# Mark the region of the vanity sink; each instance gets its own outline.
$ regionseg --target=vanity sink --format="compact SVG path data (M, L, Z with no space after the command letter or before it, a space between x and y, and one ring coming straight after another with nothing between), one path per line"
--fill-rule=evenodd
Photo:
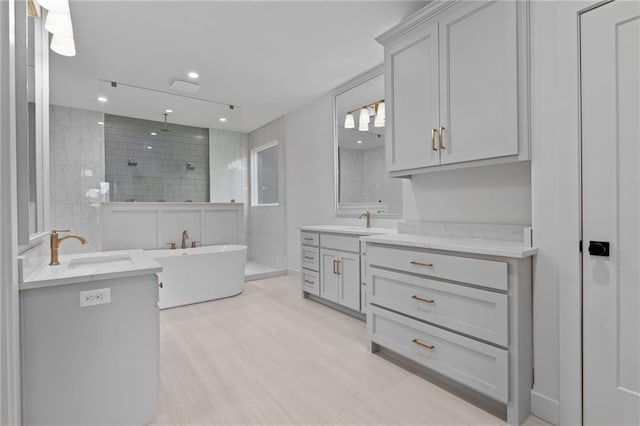
M65 255L60 257L60 263L56 265L49 265L49 258L42 259L42 264L21 281L20 290L35 288L70 284L142 275L160 272L163 268L153 258L142 250L136 249L134 250L127 250Z
M110 268L113 267L120 267L130 265L132 262L132 257L128 254L116 254L114 255L100 255L89 257L73 258L69 261L68 266L69 269L91 269L93 270L97 268L102 269L106 267Z

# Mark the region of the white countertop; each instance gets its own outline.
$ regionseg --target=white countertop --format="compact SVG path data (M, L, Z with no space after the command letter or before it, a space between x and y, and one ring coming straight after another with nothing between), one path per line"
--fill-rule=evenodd
M529 247L524 246L522 242L482 239L475 239L436 237L422 235L404 234L392 234L390 235L377 235L362 237L361 240L370 243L375 243L397 245L409 247L439 250L459 252L463 253L489 255L512 258L523 258L532 256L537 253L537 248Z
M141 249L104 252L86 253L80 254L60 256L60 264L55 266L48 265L48 261L43 261L43 264L20 283L20 290L71 284L142 275L161 272L163 267Z
M395 228L376 228L378 227L367 228L364 226L355 226L333 225L314 225L310 226L302 226L298 228L303 231L317 232L336 233L353 235L368 236L375 235L394 234L398 232Z

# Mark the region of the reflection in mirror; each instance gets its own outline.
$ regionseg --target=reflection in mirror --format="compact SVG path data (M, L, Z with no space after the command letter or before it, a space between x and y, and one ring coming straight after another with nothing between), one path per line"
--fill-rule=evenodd
M336 213L342 216L357 216L367 210L376 215L398 216L402 214L402 180L388 178L385 168L385 131L383 114L384 80L383 73L378 75L339 94L335 98L336 123L337 127L336 156L337 200Z
M35 89L36 85L35 56L35 27L34 18L27 18L27 50L28 54L27 61L27 88L28 110L28 159L29 181L28 189L29 199L28 208L29 236L38 232L37 180L36 141L36 123L37 119L36 106L36 98Z

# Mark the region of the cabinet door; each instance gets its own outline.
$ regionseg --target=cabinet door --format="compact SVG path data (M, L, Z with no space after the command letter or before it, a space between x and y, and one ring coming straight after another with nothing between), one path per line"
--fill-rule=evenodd
M360 263L359 254L355 253L339 252L338 261L339 293L338 303L353 310L360 311Z
M440 154L437 146L432 139L432 129L439 127L438 50L438 23L433 23L412 33L387 46L385 50L385 65L386 69L385 88L387 110L386 151L387 171L403 170L440 164Z
M518 154L518 94L517 17L516 2L506 0L480 3L472 2L467 6L459 8L440 20L440 109L441 125L444 129L441 151L441 164L453 163Z
M340 291L339 276L337 273L337 266L338 256L337 252L324 249L320 249L320 266L321 264L320 280L321 284L320 289L320 296L328 300L338 303Z

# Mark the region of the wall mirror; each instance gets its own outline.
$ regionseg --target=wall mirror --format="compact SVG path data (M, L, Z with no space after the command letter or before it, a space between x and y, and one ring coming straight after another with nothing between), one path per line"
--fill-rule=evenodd
M372 215L388 217L402 217L402 180L389 178L385 169L384 78L382 66L349 82L337 90L334 99L334 147L336 215L344 217L358 216L366 211L370 211Z

